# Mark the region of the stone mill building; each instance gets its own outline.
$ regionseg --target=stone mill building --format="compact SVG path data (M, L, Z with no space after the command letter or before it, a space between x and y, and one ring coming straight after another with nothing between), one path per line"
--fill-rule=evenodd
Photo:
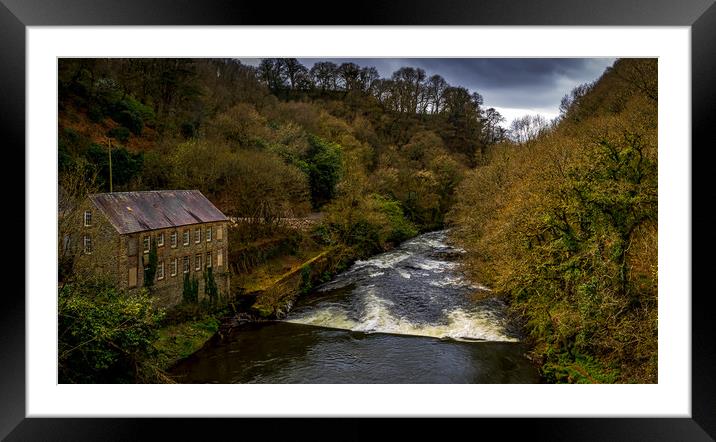
M145 271L148 267L151 249L156 249L157 259L152 293L160 305L171 306L181 302L185 273L199 281L199 300L204 298L204 276L207 269L211 267L219 292L223 295L229 294L230 284L228 257L228 218L197 190L168 190L164 191L119 192L90 195L83 210L81 223L82 233L81 244L83 261L115 280L118 288L131 290L145 286Z

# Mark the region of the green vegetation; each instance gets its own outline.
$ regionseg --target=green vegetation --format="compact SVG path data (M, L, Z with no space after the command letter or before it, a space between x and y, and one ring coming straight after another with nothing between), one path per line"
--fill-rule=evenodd
M144 275L144 287L148 288L150 291L154 284L155 278L158 262L157 247L151 247L145 262ZM143 255L141 259L145 259Z
M256 69L233 60L189 59L62 59L59 67L60 119L60 171L67 170L73 163L84 162L93 168L101 188L106 190L109 171L106 135L116 140L112 154L114 187L118 190L193 188L201 190L227 214L275 225L280 218L302 216L311 211L345 211L344 198L373 212L353 227L328 225L334 238L344 238L370 251L382 249L417 231L439 228L453 200L455 188L464 173L490 145L504 137L504 131L496 124L501 118L494 109L483 109L480 95L452 85L437 75L428 78L423 70L409 67L398 69L390 78L380 79L376 70L351 64L318 63L311 72L294 59L267 59ZM390 224L396 232L384 233Z
M213 271L212 267L208 267L204 272L205 294L208 299L210 304L214 306L218 304L219 298L219 294L218 287L216 283L213 275Z
M160 382L165 381L163 374L152 362L156 354L152 344L156 336L158 325L164 315L153 308L147 291L128 294L102 283L81 283L63 285L59 290L58 307L58 349L59 383L89 383Z
M199 290L198 287L199 285L197 277L190 277L190 273L184 273L183 284L182 298L182 302L186 304L198 304L198 294Z
M203 314L192 318L188 318L172 324L165 325L158 329L157 334L157 338L152 345L156 351L156 364L160 369L165 370L169 368L176 362L191 355L198 350L218 331L220 323L214 314L203 313Z
M468 250L466 265L477 280L488 282L511 302L511 308L523 318L534 345L533 354L541 361L544 377L553 382L657 382L657 135L656 60L624 60L617 61L596 83L577 88L563 100L562 117L555 127L532 131L518 142L501 143L488 150L485 165L470 171L457 190L457 203L451 214L456 239Z
M207 302L199 306L198 280L185 274L182 302L160 326L145 294L129 296L78 278L71 257L61 257L61 280L76 281L61 288L61 379L65 382L107 382L158 379L162 366L197 349L217 328L222 306L244 292L262 292L253 310L266 317L276 316L288 294L309 290L354 259L384 251L421 232L451 226L454 238L466 249L465 267L475 280L490 285L522 320L545 379L554 382L657 382L657 61L621 59L596 82L576 88L563 99L557 123L530 116L512 122L509 133L498 125L504 120L494 108L484 108L481 96L410 66L381 79L374 68L320 61L309 70L294 59L265 59L255 68L230 59L65 59L59 60L59 129L58 150L61 196L72 195L73 205L61 200L60 207L74 207L89 191L108 191L110 145L114 190L199 189L226 214L240 220L229 229L229 260L235 293L219 295L210 269L204 276ZM290 227L290 220L311 215L311 228Z

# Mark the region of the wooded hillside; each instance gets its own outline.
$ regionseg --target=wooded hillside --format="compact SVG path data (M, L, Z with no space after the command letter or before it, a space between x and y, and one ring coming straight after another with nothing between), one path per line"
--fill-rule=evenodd
M449 218L455 228L454 236L469 252L466 265L476 280L485 282L511 303L512 308L523 320L535 346L534 355L542 364L544 374L552 381L585 382L657 382L657 61L652 59L625 59L617 61L598 81L577 88L563 98L560 119L554 127L517 142L504 142L489 149L485 165L469 171L456 191L457 202Z

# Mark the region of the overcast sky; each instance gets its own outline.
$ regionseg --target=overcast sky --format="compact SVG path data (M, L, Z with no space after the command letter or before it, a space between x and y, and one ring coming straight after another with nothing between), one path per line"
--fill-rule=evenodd
M335 63L352 62L362 66L375 66L382 78L389 78L398 68L406 66L423 68L428 76L439 73L450 85L467 87L471 92L479 92L484 98L484 107L494 107L506 118L505 127L513 120L527 114L540 114L549 119L558 115L558 109L561 98L579 84L596 80L608 66L613 64L615 58L413 58L332 58L328 59L308 58L300 58L300 62L310 69L316 61L331 61ZM260 59L241 59L246 64L257 65Z

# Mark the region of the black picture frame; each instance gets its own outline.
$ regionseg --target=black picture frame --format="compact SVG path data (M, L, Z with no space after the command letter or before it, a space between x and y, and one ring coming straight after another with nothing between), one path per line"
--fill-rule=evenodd
M692 201L703 204L692 204L692 233L697 222L707 222L708 204L714 198L704 174L695 174L695 167L709 167L705 159L715 126L716 81L716 7L713 0L609 0L598 2L590 0L525 0L436 2L424 0L356 3L353 12L350 4L338 7L332 2L300 2L277 5L271 3L222 0L122 0L0 0L0 115L3 152L16 155L16 164L25 164L25 31L27 26L198 25L489 25L604 26L691 26L692 44L692 147ZM527 432L532 438L553 440L713 440L716 436L716 350L712 317L712 293L702 285L692 285L692 418L578 418L504 419L486 418L467 423L485 435L496 429L503 438ZM207 434L206 428L237 430L236 419L203 419L200 426L190 419L139 419L25 418L25 306L23 290L6 290L0 311L0 399L0 436L9 440L129 440L150 437L154 429L167 438L177 435L181 440ZM703 283L709 261L704 253L713 242L713 234L700 229L699 241L692 245L692 275ZM297 427L316 429L313 419L272 424L271 439L294 433ZM368 427L352 422L333 422L350 426L350 436L355 439L372 438ZM410 420L410 431L420 432L434 426L422 420ZM16 189L18 180L14 177L12 189Z

